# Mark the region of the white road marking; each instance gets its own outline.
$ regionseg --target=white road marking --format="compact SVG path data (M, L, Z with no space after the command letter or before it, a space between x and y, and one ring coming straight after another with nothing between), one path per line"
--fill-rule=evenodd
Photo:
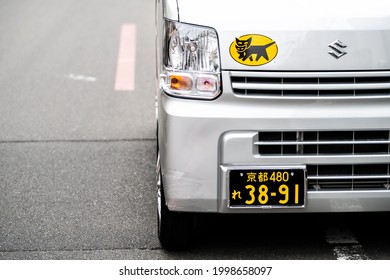
M327 242L333 246L333 252L335 253L337 260L369 260L369 258L366 254L363 248L359 243L359 241L348 228L341 226L337 226L329 229L326 233L325 237Z
M69 79L74 80L81 81L92 82L96 82L97 80L97 78L95 77L82 75L78 75L76 74L70 73L68 76Z
M337 257L337 260L369 260L368 256L366 255L362 246L360 245L347 245L343 246L334 246L333 251Z

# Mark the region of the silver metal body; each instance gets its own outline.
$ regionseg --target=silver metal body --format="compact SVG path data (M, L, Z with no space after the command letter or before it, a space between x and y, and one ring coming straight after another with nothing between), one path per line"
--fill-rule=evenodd
M158 140L162 178L167 206L171 211L237 213L324 212L390 211L390 2L377 0L348 2L342 1L277 0L269 2L250 0L237 1L189 0L157 1L157 64L161 63L162 49L161 45L164 19L211 27L215 29L218 35L220 52L222 93L213 100L197 100L172 97L165 94L161 86L157 85ZM304 208L276 208L268 209L252 207L234 208L228 206L228 175L230 169L260 166L305 166L307 173L306 203ZM229 48L236 38L247 34L260 34L273 39L278 45L278 55L266 65L249 66L236 62L229 53Z

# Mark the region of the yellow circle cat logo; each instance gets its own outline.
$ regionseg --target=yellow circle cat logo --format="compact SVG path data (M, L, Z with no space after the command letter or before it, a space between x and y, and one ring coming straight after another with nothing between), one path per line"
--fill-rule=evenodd
M278 48L276 42L269 38L265 36L258 34L249 34L238 37L234 40L230 46L230 55L235 61L244 65L251 66L258 66L266 64L272 61L276 57L278 52Z

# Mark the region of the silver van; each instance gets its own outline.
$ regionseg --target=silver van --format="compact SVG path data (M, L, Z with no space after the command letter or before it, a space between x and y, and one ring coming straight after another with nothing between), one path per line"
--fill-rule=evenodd
M192 229L194 213L240 214L390 211L390 1L381 0L361 1L319 0L276 0L267 2L255 0L229 1L205 0L156 0L157 104L158 150L157 169L158 235L164 249L179 250L187 247Z

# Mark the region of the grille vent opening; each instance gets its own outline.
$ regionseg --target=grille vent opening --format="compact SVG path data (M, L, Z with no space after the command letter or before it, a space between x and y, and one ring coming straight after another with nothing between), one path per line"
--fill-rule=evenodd
M322 164L307 164L307 176L309 185L309 189L316 190L336 189L343 190L363 190L365 189L390 190L390 160L386 163L374 163L379 156L390 156L390 131L291 131L284 132L258 132L258 138L254 144L257 148L260 156L282 157L286 156L299 158L304 157L320 158L323 156L341 156L356 157L356 164L337 164L337 158L334 163ZM369 164L363 164L359 163L359 156L369 156L373 158L373 162Z
M258 135L258 141L254 144L258 146L258 151L260 155L332 155L330 154L343 155L374 154L389 154L390 146L390 131L385 131L319 131L315 132L260 132Z
M272 72L231 72L231 83L234 94L248 96L271 97L379 97L390 96L390 72L385 71L379 72L299 72L288 72L284 73Z

